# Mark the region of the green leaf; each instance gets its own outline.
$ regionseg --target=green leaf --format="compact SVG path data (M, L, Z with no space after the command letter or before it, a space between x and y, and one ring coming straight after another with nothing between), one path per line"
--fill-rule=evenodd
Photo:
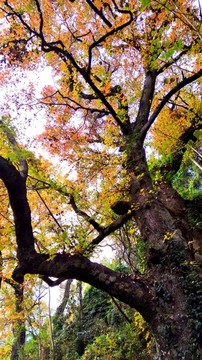
M175 51L175 47L174 47L170 49L165 53L166 60L167 59L168 59L173 55L176 50Z
M151 1L152 0L141 0L142 6L144 8L150 5Z

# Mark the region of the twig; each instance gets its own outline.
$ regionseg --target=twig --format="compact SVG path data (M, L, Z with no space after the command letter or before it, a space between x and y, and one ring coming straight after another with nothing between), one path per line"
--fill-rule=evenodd
M118 302L115 300L115 298L111 296L111 298L113 302L119 311L125 319L127 322L131 324L132 322L127 315L122 309Z

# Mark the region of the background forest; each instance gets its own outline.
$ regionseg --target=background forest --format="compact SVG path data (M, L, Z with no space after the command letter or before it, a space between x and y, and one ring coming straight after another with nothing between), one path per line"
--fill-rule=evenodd
M23 360L101 359L118 360L202 360L202 183L201 29L202 11L200 1L178 0L104 1L54 0L0 1L0 184L0 359ZM52 311L50 302L60 293L60 298Z

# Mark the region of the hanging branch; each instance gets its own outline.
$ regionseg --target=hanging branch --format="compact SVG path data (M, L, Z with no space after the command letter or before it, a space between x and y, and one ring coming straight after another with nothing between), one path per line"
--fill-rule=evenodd
M115 305L126 321L131 324L132 322L127 315L122 309L121 307L114 297L111 297L112 300Z

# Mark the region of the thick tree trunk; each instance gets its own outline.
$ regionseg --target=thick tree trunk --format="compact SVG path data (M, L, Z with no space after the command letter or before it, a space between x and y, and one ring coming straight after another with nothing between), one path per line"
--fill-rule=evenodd
M175 190L169 185L161 182L153 186L149 172L147 168L144 151L141 147L131 148L128 157L128 171L131 177L131 200L132 206L135 210L135 219L141 234L147 246L148 281L150 285L149 290L153 295L155 306L155 315L149 318L143 314L145 318L150 324L156 340L158 360L191 360L202 359L202 278L200 268L195 261L194 254L190 247L193 240L193 233L186 216L186 208L183 200Z
M155 195L147 198L146 203L143 202L136 214L136 220L139 226L141 233L148 245L147 255L149 270L149 277L152 283L152 289L156 302L156 315L152 318L150 323L156 340L158 352L158 358L161 360L181 359L190 360L201 359L202 353L202 280L199 265L195 263L194 256L189 246L192 239L192 235L185 214L185 208L182 200L179 196L172 188L162 183L158 188Z
M154 287L156 291L157 302L156 314L150 322L156 341L158 353L158 359L163 360L183 359L190 360L201 359L202 331L201 327L202 307L202 283L201 279L196 271L191 271L183 270L179 271L173 268L169 269L162 271L162 274L158 281L154 281Z
M192 241L192 233L186 218L185 207L182 199L169 185L161 183L154 187L148 172L144 156L144 150L137 150L134 157L130 162L129 173L131 177L131 196L130 205L142 237L147 245L147 254L148 272L144 275L137 274L129 275L116 272L100 264L94 263L81 253L70 254L66 253L58 254L51 258L48 254L39 254L34 251L34 247L30 213L25 190L20 198L19 207L16 200L19 196L18 188L16 188L16 178L22 187L25 186L24 180L20 180L16 169L4 159L2 163L2 172L1 176L8 189L11 204L15 217L16 234L19 264L14 271L13 278L21 284L26 273L42 275L45 280L47 276L59 279L75 279L83 281L102 290L139 311L150 325L156 340L158 352L158 360L201 360L202 336L202 281L199 266L194 261L194 255L188 244ZM121 224L126 215L117 222L112 223L109 227L100 230L99 234L92 244L96 244L103 239L104 234L108 235Z

